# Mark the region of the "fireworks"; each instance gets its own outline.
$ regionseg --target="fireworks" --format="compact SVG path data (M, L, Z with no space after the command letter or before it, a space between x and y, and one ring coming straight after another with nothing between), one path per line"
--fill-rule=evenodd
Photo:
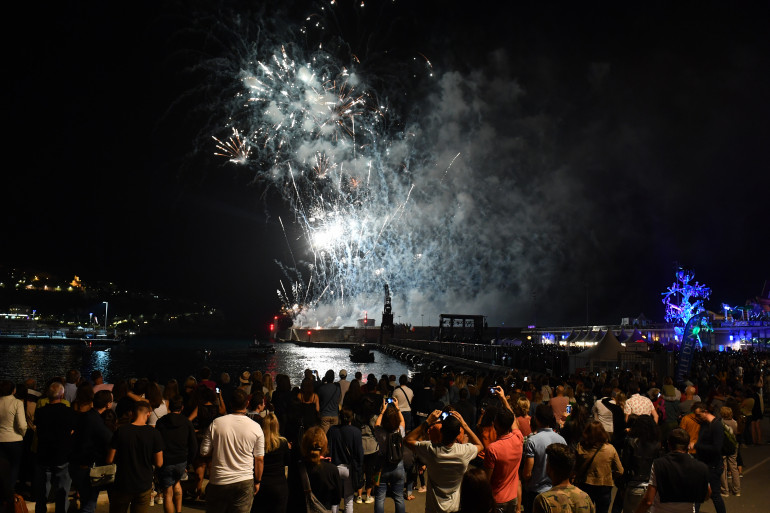
M216 147L218 151L214 153L215 155L225 157L232 163L238 164L242 164L246 163L250 155L250 149L247 142L240 134L237 129L233 128L233 135L225 142L213 136L212 137L216 143Z

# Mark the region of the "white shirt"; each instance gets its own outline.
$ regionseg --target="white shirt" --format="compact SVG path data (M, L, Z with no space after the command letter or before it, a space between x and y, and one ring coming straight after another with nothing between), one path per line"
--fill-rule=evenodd
M243 414L231 414L214 419L210 425L201 444L200 453L204 456L211 455L210 483L217 485L233 484L254 478L254 458L264 456L264 435L260 425Z
M475 445L455 443L450 447L439 445L435 446L429 441L419 441L414 449L415 455L419 456L420 460L426 464L429 477L428 482L428 490L425 509L426 513L437 513L455 511L459 510L460 500L460 483L469 463L478 455Z
M604 428L606 432L611 433L614 431L613 416L611 411L603 404L601 398L595 402L592 410L594 419L600 422ZM609 403L615 404L614 398Z
M160 406L152 411L149 419L147 423L148 425L155 426L158 420L165 415L169 413L168 409L165 402L161 402Z

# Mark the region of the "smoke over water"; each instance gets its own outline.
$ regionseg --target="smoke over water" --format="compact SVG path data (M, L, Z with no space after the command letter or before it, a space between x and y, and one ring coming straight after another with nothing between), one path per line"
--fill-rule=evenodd
M553 121L545 116L524 114L521 105L528 94L507 71L505 52L494 53L484 71L433 70L428 59L419 62L424 93L396 108L387 101L404 95L403 82L382 79L375 64L307 43L306 27L297 27L305 39L276 41L263 35L239 59L231 80L235 91L224 125L215 130L215 154L252 172L260 189L277 191L293 215L279 218L289 259L278 260L277 292L286 311L295 316L295 326L350 326L365 313L379 320L385 284L389 284L397 323L435 323L439 313L487 314L490 325L531 323L534 305L538 295L552 292L581 245L574 196L580 192L566 169L552 158Z

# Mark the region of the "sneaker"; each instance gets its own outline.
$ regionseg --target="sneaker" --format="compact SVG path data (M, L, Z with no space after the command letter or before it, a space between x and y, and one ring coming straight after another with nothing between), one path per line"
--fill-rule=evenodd
M425 493L426 491L426 487L421 487L416 490L420 493Z
M719 494L723 497L729 497L729 493L721 493Z
M742 495L740 494L742 493L739 492L735 493L736 498L737 497L739 497Z
M360 496L356 497L356 498L355 502L359 504L363 503L363 500L361 496Z
M154 496L150 498L149 506L154 506L155 504Z
M163 495L159 493L156 500L156 504L161 505L163 505L164 502Z
M374 497L370 496L367 496L366 500L364 502L367 504L372 504L370 503L376 502L375 501Z

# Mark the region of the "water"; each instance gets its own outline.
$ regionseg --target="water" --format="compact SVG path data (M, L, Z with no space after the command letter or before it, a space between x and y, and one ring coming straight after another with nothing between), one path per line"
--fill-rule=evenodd
M153 377L162 383L171 378L182 380L189 375L199 376L200 369L208 365L216 380L221 372L228 372L234 382L243 371L266 371L274 375L279 373L286 374L291 378L292 385L298 385L306 368L318 370L321 376L329 369L334 370L336 375L340 369L346 369L351 380L356 371L361 371L364 376L373 372L378 378L383 374L411 374L406 364L383 353L375 351L375 363L352 363L349 359L349 350L344 348L324 348L302 347L289 343L275 345L277 353L265 356L256 356L249 348L252 340L176 339L133 338L126 346L113 347L109 350L91 350L80 346L0 343L0 379L11 379L15 384L29 377L36 378L39 389L49 377L65 374L70 369L77 369L87 378L95 368L103 372L106 382L113 383L119 379ZM211 350L211 355L206 359L204 350Z

